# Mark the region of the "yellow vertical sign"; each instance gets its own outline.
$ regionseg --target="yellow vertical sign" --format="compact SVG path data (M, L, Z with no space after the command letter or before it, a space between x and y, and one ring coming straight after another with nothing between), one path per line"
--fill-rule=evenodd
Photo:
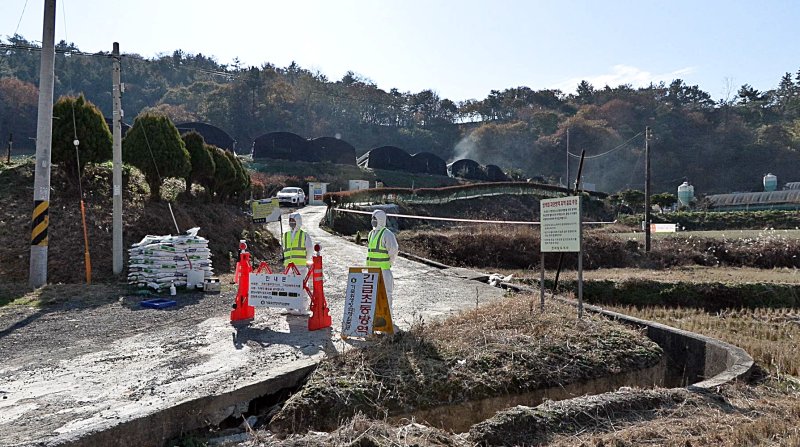
M367 337L378 331L392 333L394 329L391 311L389 306L381 269L376 267L350 267L349 272L344 306L341 337L346 339L351 336L358 337Z

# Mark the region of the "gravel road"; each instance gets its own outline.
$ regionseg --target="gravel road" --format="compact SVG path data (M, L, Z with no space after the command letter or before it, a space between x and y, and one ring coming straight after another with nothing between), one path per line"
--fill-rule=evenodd
M356 340L341 341L340 333L347 267L363 264L366 249L324 231L317 227L325 212L325 207L307 207L301 210L305 229L322 245L325 291L333 320L333 329L308 332L304 318L282 315L279 309L257 309L255 319L248 327L236 329L228 321L235 291L232 285L220 294L184 293L177 295L178 306L163 310L144 309L138 304L149 296L108 292L115 289L98 285L89 286L99 299L75 299L64 295L60 303L41 308L10 306L0 309L0 446L64 444L208 396L220 395L257 384L361 342ZM428 321L501 297L504 291L469 279L475 273L459 269L442 270L399 257L393 269L395 281L394 300L395 321L402 330L420 318ZM236 409L227 408L202 416L210 423L219 422ZM151 445L162 445L164 433L143 434ZM269 224L268 229L277 234L278 224Z

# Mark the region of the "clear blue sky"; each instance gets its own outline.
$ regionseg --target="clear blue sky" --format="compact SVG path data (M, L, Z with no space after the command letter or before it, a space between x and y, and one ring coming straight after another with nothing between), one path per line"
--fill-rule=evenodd
M231 63L237 56L244 65L260 65L267 62L283 67L295 61L305 68L320 71L331 80L339 80L349 69L373 81L381 88L415 92L430 88L443 97L457 101L471 98L482 99L493 89L527 86L533 89L556 88L571 94L580 80L586 79L598 88L628 83L636 87L679 78L708 92L715 100L733 94L745 82L760 90L774 89L785 72L796 73L800 67L800 0L674 0L657 2L645 0L528 0L302 0L288 1L242 0L215 1L205 0L58 0L56 39L74 42L82 51L110 51L113 41L119 41L122 51L149 57L178 50L214 56L220 63ZM5 39L16 31L29 40L41 41L43 0L15 0L0 0L0 33Z

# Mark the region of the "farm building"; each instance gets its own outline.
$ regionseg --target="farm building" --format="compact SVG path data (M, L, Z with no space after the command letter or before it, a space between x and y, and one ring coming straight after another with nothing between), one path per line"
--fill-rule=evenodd
M502 182L510 180L503 170L497 165L490 164L485 166L486 179L493 182Z
M412 168L412 157L401 148L393 146L383 146L372 149L358 158L358 165L362 167L374 169L380 169L411 172Z
M426 152L415 153L411 158L411 172L425 174L447 176L447 166L444 160L434 154Z
M311 148L309 141L296 134L288 132L270 132L262 135L256 138L253 143L253 159L263 158L280 159L300 161L318 161L316 154Z
M782 210L800 210L800 189L788 189L780 191L771 191L709 195L705 197L709 202L709 210L716 211L735 211Z
M206 143L233 152L235 151L236 140L231 137L228 133L221 129L210 124L199 122L188 122L186 123L177 124L176 126L181 134L194 130L201 135Z
M321 137L310 140L310 146L312 151L316 156L319 161L327 161L339 164L356 165L356 152L354 147L346 141L331 137Z
M481 165L473 160L469 159L461 159L452 163L447 166L447 172L450 177L474 180L486 180L486 175Z

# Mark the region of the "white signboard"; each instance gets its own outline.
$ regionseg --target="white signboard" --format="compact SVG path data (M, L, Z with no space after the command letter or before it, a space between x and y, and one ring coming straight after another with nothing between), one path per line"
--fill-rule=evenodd
M676 232L676 224L672 223L673 224L663 223L653 223L655 224L650 224L650 228L651 232L657 233L662 232Z
M541 246L541 252L580 252L581 230L580 197L575 196L561 198L545 199L540 200Z
M373 320L378 288L379 272L369 272L355 269L349 273L348 277L343 316L342 331L342 337L366 337L372 334Z
M254 223L276 222L280 220L281 214L278 199L273 197L272 199L267 199L255 200L251 202L252 215Z
M261 274L251 273L249 276L249 283L248 297L249 305L256 307L272 307L296 309L302 309L305 305L305 292L302 287L303 277L299 275L269 274Z

